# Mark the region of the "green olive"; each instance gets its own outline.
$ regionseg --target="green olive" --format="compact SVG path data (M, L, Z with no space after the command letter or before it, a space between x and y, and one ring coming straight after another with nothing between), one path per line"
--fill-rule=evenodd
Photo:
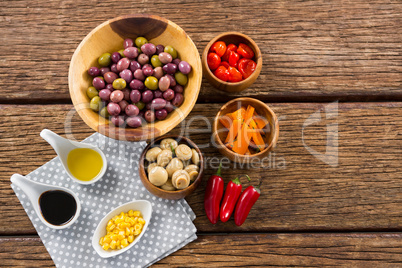
M90 108L94 111L99 111L100 107L102 103L101 98L98 96L96 96L92 98L90 102Z
M157 78L152 76L148 76L145 80L144 84L147 88L151 90L155 90L158 89L158 80Z
M114 80L112 86L113 84L113 88L117 90L121 90L125 88L127 84L125 80L123 78L119 78Z
M109 118L110 115L107 110L107 107L103 107L100 111L99 113L102 117L107 118Z
M98 92L95 87L91 86L89 87L88 88L86 92L87 96L91 99L96 96L98 96Z
M178 54L177 56L177 51L171 46L169 45L164 48L164 52L165 52L169 53L172 57L173 59L177 58Z
M157 55L153 55L151 59L151 63L154 68L158 67L162 67L162 63L159 59L159 56Z
M137 37L135 40L135 46L136 44L137 48L140 48L143 44L148 43L148 40L144 37Z
M117 52L120 54L122 58L125 57L124 52L123 54L124 50L125 49L122 49Z
M111 60L111 54L109 53L103 53L98 59L98 61L99 65L105 67L110 65L112 61Z
M186 85L188 80L187 76L180 72L177 72L174 74L176 82L181 85L184 86Z
M144 109L145 105L145 103L141 101L138 102L134 104L140 109L138 110L140 110Z

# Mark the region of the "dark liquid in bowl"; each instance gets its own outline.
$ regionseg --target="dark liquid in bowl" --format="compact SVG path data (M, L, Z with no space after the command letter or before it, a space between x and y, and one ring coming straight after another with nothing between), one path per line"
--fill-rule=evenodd
M77 205L76 201L72 195L66 192L58 190L53 190L42 193L39 199L39 203L42 214L45 220L51 224L56 225L61 225L65 224L71 220L74 216L77 209Z

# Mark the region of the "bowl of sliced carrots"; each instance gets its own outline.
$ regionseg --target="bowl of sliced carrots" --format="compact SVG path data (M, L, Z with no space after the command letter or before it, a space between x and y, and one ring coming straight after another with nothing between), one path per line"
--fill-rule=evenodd
M276 114L264 103L256 99L250 98L238 98L230 101L221 107L215 118L213 128L214 136L218 149L221 153L232 161L240 163L249 163L255 159L262 159L267 156L269 152L275 148L279 135L279 124Z

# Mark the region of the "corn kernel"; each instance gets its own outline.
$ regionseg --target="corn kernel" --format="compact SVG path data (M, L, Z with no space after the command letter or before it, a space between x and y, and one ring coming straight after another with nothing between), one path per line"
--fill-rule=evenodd
M140 215L140 211L134 211L133 215L136 217L139 217Z
M108 243L104 243L102 246L102 247L104 250L108 250L110 246Z
M138 224L139 223L143 225L145 224L145 220L143 218L139 218L138 220Z
M120 247L121 243L120 240L117 240L116 242L116 246L117 248Z
M128 242L126 238L121 241L121 245L125 247L128 246Z
M134 214L134 211L133 210L130 210L129 209L128 214L131 218Z
M129 235L127 239L129 243L133 242L134 238L134 236L133 235Z
M116 247L116 242L114 239L110 244L110 248L113 249L117 248Z
M137 224L134 226L135 230L141 230L142 229L142 225L141 224Z

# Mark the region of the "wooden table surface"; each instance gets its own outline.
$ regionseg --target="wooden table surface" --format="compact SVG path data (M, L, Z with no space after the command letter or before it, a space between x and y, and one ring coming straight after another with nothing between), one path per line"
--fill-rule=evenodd
M232 221L211 225L204 212L203 199L207 179L214 171L207 167L203 183L187 200L197 216L198 239L159 262L155 266L218 267L289 266L398 267L402 266L402 45L402 2L398 0L341 1L227 1L130 1L16 0L3 2L0 14L0 172L0 265L10 267L55 267L53 262L10 186L10 176L14 173L28 174L54 157L55 153L38 134L44 127L65 135L65 118L73 109L68 91L68 73L69 61L76 47L91 30L102 22L122 14L137 13L157 14L180 25L194 41L200 53L211 38L224 31L237 31L250 35L259 46L263 55L263 68L257 81L247 90L237 94L228 94L216 91L204 78L196 106L184 122L186 134L195 142L206 144L210 141L211 131L208 125L225 101L242 96L255 97L265 102L280 116L280 135L277 147L268 165L247 170L232 163L223 170L225 183L238 174L247 173L256 180L263 179L262 194L243 226L237 227ZM79 141L93 133L76 114L71 121L72 133ZM331 140L330 148L339 150L336 162L327 163L312 154L313 150L325 156L327 139ZM208 146L202 150L209 160L222 157L215 147ZM206 116L209 120L200 120L195 116ZM319 113L321 120L310 120ZM328 113L329 106L336 109Z

